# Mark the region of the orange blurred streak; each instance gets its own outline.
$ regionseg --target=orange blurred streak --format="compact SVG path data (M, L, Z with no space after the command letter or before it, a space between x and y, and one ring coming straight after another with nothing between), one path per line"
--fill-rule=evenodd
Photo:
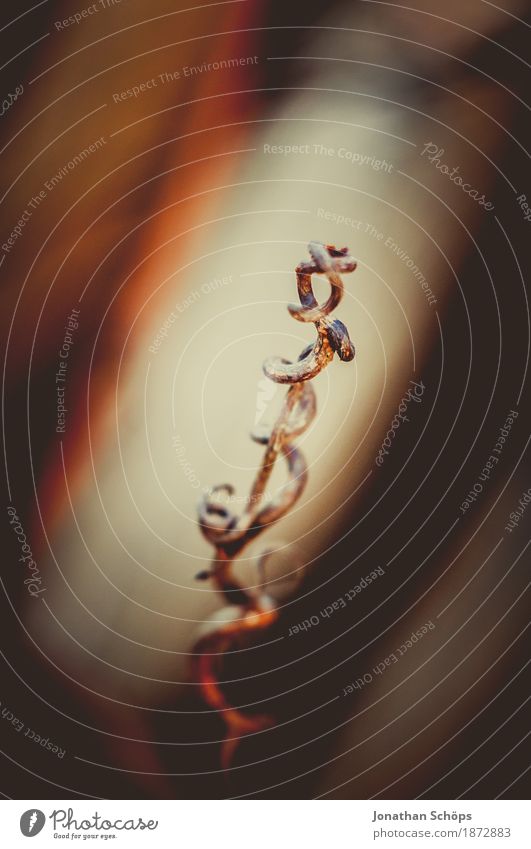
M215 156L222 150L236 150L245 147L250 125L240 123L252 120L257 113L259 102L251 90L256 86L256 66L245 66L198 76L189 106L170 111L173 137L196 133L177 142L164 169L178 168L164 178L160 190L153 199L151 213L192 195L198 196L183 204L178 204L152 220L142 239L135 242L136 254L128 259L131 266L181 231L191 231L178 241L178 247L154 253L128 280L124 296L117 299L108 315L105 328L100 337L90 379L91 407L87 413L87 374L89 352L70 381L72 388L69 426L63 444L70 496L74 499L90 469L89 426L93 450L102 444L110 415L117 378L116 355L138 311L153 292L153 281L167 279L175 270L177 260L180 266L192 260L201 242L201 230L194 231L202 222L218 215L223 204L223 192L215 191L201 196L211 188L230 181L241 160L235 156ZM223 30L235 32L224 38L222 55L217 39L206 39L211 54L201 53L195 61L200 64L224 57L251 56L255 54L257 33L236 32L259 26L263 2L237 4L225 14ZM39 484L39 490L43 508L43 521L50 535L57 529L68 506L68 498L63 481L63 470L57 460L56 446ZM143 311L143 324L147 323L167 295L163 294L151 300L149 309ZM162 116L149 119L157 122L153 135L153 145L166 127L167 115L164 111ZM216 124L233 125L220 130L200 132ZM184 162L205 160L189 168L179 168ZM101 286L97 291L100 302L107 292ZM88 249L85 263L91 267L92 257ZM236 93L225 97L214 97L227 91ZM219 121L212 113L219 108ZM38 535L40 522L34 528Z

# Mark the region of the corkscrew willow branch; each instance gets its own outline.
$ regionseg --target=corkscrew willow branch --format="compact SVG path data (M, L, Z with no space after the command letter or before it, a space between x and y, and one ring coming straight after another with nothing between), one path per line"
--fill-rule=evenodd
M232 568L234 560L252 540L287 513L301 496L307 481L307 465L303 455L294 442L310 425L316 414L316 395L309 382L329 364L336 353L343 361L352 361L355 352L346 327L340 320L328 317L341 301L344 290L341 274L355 271L356 265L347 248L339 249L313 241L309 246L310 261L300 263L295 270L300 305L289 304L288 309L295 320L314 323L317 333L316 341L304 349L295 363L280 357L266 359L263 368L266 377L276 383L289 385L278 419L273 427L256 430L250 435L256 442L266 446L262 464L257 474L243 512L238 516L227 507L227 496L232 496L235 490L228 484L217 486L205 495L199 506L199 521L203 535L215 547L215 555L210 569L199 574L198 578L204 580L211 578L228 603L227 607L218 613L206 634L199 638L194 648L194 674L206 703L221 715L226 725L226 736L222 746L221 759L224 770L229 768L236 746L243 735L261 730L273 724L270 716L245 713L230 704L223 691L220 678L225 654L274 623L279 615L272 599L261 589L246 587L236 580ZM279 454L285 457L289 479L274 496L265 501L266 487ZM330 297L320 305L313 294L312 279L313 274L326 275L331 287ZM270 552L266 552L259 561L262 569Z

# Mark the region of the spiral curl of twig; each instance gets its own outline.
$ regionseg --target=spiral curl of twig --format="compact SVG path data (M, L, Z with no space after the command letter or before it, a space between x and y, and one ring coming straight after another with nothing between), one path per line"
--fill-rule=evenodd
M246 587L233 576L232 562L252 540L287 513L300 497L306 485L308 473L305 457L293 442L311 425L316 413L316 397L313 387L308 382L330 363L336 353L342 361L352 361L355 352L346 327L340 320L328 318L342 299L344 288L340 274L355 271L356 265L347 248L337 249L333 246L311 241L309 245L310 261L302 262L295 269L300 305L289 304L288 309L295 320L314 323L317 333L316 341L304 349L295 363L280 357L268 358L263 366L264 374L275 383L290 385L275 426L254 431L251 435L256 442L266 447L261 467L256 477L245 509L238 515L228 508L222 496L235 494L230 483L216 486L205 495L199 506L199 522L202 533L216 550L210 570L198 574L200 580L212 579L229 604L210 620L208 632L197 641L194 647L194 678L198 681L204 701L223 717L226 727L226 736L222 745L221 758L223 768L228 769L239 741L244 735L262 730L274 723L269 715L246 714L229 703L223 691L220 678L223 666L223 656L253 635L270 627L279 616L273 600L263 589ZM288 479L276 494L264 503L265 489L279 453L283 455L287 464ZM323 305L318 303L313 292L312 279L313 274L326 275L331 287L330 297ZM260 559L261 569L271 552L267 551Z

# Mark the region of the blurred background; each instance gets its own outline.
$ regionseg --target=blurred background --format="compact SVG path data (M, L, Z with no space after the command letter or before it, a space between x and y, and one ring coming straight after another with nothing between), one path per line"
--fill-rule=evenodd
M4 795L15 798L226 798L519 798L526 795L526 679L529 541L529 314L525 275L529 254L529 3L439 0L280 3L263 0L230 0L191 7L168 0L100 0L92 5L50 1L2 12L2 290L4 487L6 508L2 606ZM314 337L315 328L293 321L285 306L296 299L294 269L312 239L348 247L359 262L335 315L345 323L358 352L352 364L335 361L315 381L319 416L300 442L310 469L308 488L294 510L240 558L237 576L250 587L260 583L256 559L265 545L274 549L266 579L282 615L266 637L227 658L226 690L234 704L274 714L276 726L244 740L229 776L221 771L218 751L225 725L202 702L190 673L190 654L203 624L225 604L210 585L194 580L213 554L196 525L200 495L217 483L233 483L241 510L263 452L248 436L256 421L270 420L283 393L264 388L261 363L273 353L293 360ZM58 753L18 730L10 714L59 749ZM427 632L407 646L405 640L428 623ZM324 301L328 286L317 280L315 294ZM280 463L271 488L285 480ZM395 416L408 411L388 438Z

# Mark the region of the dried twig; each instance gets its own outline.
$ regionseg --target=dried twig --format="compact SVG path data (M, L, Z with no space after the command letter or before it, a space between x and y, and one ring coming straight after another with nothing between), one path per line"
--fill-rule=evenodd
M273 382L289 385L279 417L272 429L253 432L252 439L266 447L261 467L255 479L246 507L240 515L233 514L224 503L223 495L233 496L233 487L228 484L217 486L204 497L199 508L199 519L202 532L216 550L211 569L197 575L202 580L211 578L230 605L215 617L219 623L197 642L194 648L195 672L204 700L221 714L228 729L222 747L222 764L225 769L229 767L237 744L243 735L260 730L273 724L271 716L246 714L230 704L224 695L220 678L224 654L239 645L244 637L267 628L279 617L274 601L260 588L245 587L235 579L232 570L233 561L249 543L271 524L276 522L288 512L302 494L307 480L307 464L293 441L308 428L316 413L316 396L309 381L328 365L336 352L343 361L353 360L354 349L345 326L340 320L328 318L343 296L343 284L340 274L355 271L356 263L345 248L339 249L312 241L309 246L311 261L300 263L296 269L300 305L288 305L289 313L298 321L315 323L317 340L303 350L296 364L282 358L270 358L264 364L264 374ZM284 454L288 469L288 480L274 497L264 503L265 490L279 453ZM325 274L332 287L327 303L318 304L312 290L312 274ZM269 551L261 557L262 568L268 555Z

